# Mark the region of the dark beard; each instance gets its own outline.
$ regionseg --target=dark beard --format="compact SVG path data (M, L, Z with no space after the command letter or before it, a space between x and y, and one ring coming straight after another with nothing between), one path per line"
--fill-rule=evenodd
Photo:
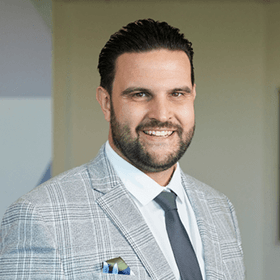
M112 101L111 104L111 117L110 121L112 136L114 144L129 161L137 168L145 172L158 172L166 170L170 168L179 161L186 151L190 144L194 134L195 126L187 132L187 136L185 141L183 141L182 134L182 127L178 125L174 125L168 121L163 123L157 120L153 120L148 123L142 124L136 127L136 132L142 131L146 128L174 128L175 132L173 133L178 133L179 139L179 146L178 150L173 153L169 155L165 161L161 163L157 163L155 159L146 151L144 146L140 143L139 136L133 139L131 136L131 132L128 126L124 125L123 127L117 120L114 111Z

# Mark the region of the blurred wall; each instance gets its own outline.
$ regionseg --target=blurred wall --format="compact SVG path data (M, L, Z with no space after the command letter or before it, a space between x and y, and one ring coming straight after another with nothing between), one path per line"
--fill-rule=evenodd
M265 11L265 34L264 38L265 44L265 53L264 57L265 65L265 73L263 86L264 112L263 124L264 126L264 132L263 141L261 146L263 150L263 165L262 172L263 176L262 185L262 192L263 202L261 206L263 210L263 217L264 223L262 227L263 233L264 263L264 279L278 279L280 274L280 248L279 244L280 228L279 224L280 218L279 197L279 145L280 141L279 136L279 127L280 123L279 112L280 74L280 19L279 15L280 9L280 3L272 5L267 5Z
M33 5L34 1L24 0L0 0L0 7L0 115L0 221L8 206L22 195L34 188L41 182L50 177L52 149L52 111L51 90L52 86L51 77L52 50L51 27L51 0L36 1L37 7Z
M54 173L56 174L87 161L94 157L107 138L108 128L98 104L95 100L95 89L99 84L99 78L96 68L99 53L111 34L129 22L141 18L151 17L158 20L163 20L179 28L193 42L195 53L194 59L197 89L197 99L195 104L197 129L191 146L181 162L183 170L226 194L236 207L243 241L248 280L279 279L280 271L279 214L278 155L278 96L277 89L280 85L280 58L279 19L280 3L276 1L126 1L53 1L54 31L54 58L53 62L54 92Z

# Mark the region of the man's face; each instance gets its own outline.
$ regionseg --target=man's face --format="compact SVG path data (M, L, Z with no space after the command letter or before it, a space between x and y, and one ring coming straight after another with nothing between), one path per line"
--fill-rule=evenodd
M145 172L157 172L165 170L172 167L183 155L190 143L193 136L195 123L194 114L195 85L193 88L191 81L191 68L189 60L186 54L182 51L173 51L162 49L141 53L126 53L119 56L116 62L116 71L110 103L110 127L109 140L110 144L117 153L130 162L136 167Z

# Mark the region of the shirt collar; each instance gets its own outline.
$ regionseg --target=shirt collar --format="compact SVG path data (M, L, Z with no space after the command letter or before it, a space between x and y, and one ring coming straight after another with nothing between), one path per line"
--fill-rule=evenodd
M105 151L108 158L110 162L113 166L117 174L120 178L124 185L131 194L144 206L154 199L158 194L164 190L171 190L175 192L180 200L183 201L184 192L182 187L180 170L179 163L178 163L171 179L169 183L165 188L161 186L143 172L135 167L131 164L118 155L111 147L107 140L105 147Z

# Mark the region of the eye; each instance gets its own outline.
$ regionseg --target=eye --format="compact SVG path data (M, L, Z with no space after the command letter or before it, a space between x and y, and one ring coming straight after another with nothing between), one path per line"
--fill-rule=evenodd
M143 92L137 92L133 94L133 97L141 98L142 97L147 97L148 96L147 93Z
M181 97L179 96L185 95L181 92L174 92L173 91L172 96L177 97Z

